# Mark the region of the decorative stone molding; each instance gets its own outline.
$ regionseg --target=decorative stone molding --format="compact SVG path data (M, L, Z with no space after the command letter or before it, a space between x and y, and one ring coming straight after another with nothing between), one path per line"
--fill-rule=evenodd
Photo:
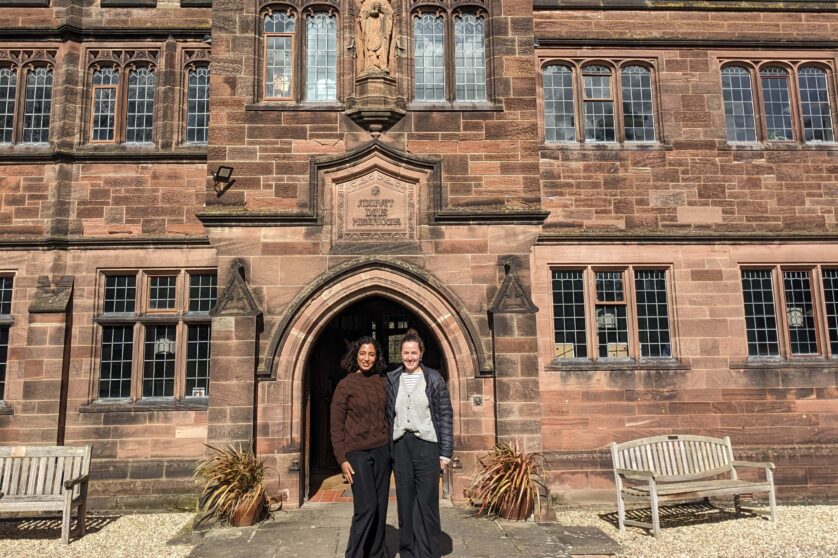
M521 284L516 272L512 269L513 259L510 257L503 260L504 269L506 274L501 286L489 308L489 312L493 314L509 313L528 314L534 314L538 312L538 308L534 304L526 291Z
M231 263L231 276L226 288L210 312L210 316L214 317L227 316L259 316L262 312L255 300L245 280L245 267L243 261L237 258Z
M7 62L19 66L41 63L52 65L56 63L57 50L47 49L14 49L10 50L0 50L0 63Z
M209 48L193 49L183 49L183 63L184 67L188 67L198 65L208 64L211 59L211 52Z
M64 313L67 309L73 292L74 276L65 276L52 283L47 275L38 276L35 295L28 309L30 313Z
M147 63L153 65L157 65L159 51L155 49L132 50L114 50L92 49L87 51L86 61L88 66L105 64L109 63L124 66L135 63Z

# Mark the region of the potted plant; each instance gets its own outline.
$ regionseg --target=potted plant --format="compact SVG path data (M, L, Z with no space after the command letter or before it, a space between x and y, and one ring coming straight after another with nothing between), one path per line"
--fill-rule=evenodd
M232 446L220 447L207 444L211 454L198 464L194 475L202 490L198 504L199 511L202 515L197 523L212 518L222 521L226 521L235 526L245 526L254 524L263 518L268 506L268 501L264 485L264 465L251 450Z
M541 474L543 457L540 453L529 453L521 451L517 444L505 442L496 444L489 454L478 459L481 469L466 492L470 505L477 507L477 515L496 515L506 519L521 520L527 519L535 512L541 516L541 497L546 491L546 485Z

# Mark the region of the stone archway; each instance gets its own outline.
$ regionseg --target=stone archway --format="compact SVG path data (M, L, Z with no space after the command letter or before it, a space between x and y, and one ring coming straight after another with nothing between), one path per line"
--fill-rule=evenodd
M331 319L353 304L368 297L377 296L399 303L420 318L431 332L439 346L446 364L454 413L455 438L465 436L467 429L463 424L464 418L470 417L470 402L465 380L479 376L478 357L470 331L457 310L463 306L445 296L427 282L396 267L377 265L373 262L335 277L313 290L280 327L282 333L271 346L275 356L271 361L273 378L283 387L278 391L283 393L281 405L290 420L285 431L285 446L299 451L299 492L303 493L306 473L305 454L305 397L307 361L319 335ZM484 426L481 431L491 430L493 426Z

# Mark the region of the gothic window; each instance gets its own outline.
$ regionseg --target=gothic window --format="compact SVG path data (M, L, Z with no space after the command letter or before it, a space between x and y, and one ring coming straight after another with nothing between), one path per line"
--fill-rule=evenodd
M45 66L27 66L22 69L11 64L10 66L0 66L0 143L20 143L35 144L48 142L52 103L53 81L53 69ZM17 86L20 82L24 84L23 90Z
M123 272L103 275L103 303L95 319L99 326L100 344L98 387L99 399L123 399L205 397L209 394L209 373L211 329L209 311L216 302L216 274L209 271L187 270L166 272Z
M486 15L482 10L466 11L452 11L439 8L432 11L417 10L413 14L413 100L417 102L483 102L488 99Z
M95 70L93 74L92 100L93 106L92 115L91 138L93 142L111 142L115 140L116 126L116 116L118 96L119 76L118 70L112 66Z
M585 143L656 142L655 111L653 88L653 69L647 65L621 61L588 63L581 61L568 61L545 65L542 72L544 124L545 141L549 143L567 143L579 141Z
M148 68L142 67L130 70L128 80L128 95L126 133L126 143L150 143L152 139L154 104L155 74Z
M263 18L264 47L263 58L263 100L274 101L332 102L338 99L337 83L338 41L338 15L332 11L307 10L301 15L289 8L281 11L269 11ZM299 17L304 18L302 22L298 21Z
M7 371L8 351L12 318L11 308L12 302L13 277L8 275L0 275L0 404L5 399L5 390L7 379Z
M336 82L337 50L336 46L337 36L337 16L320 12L311 14L306 19L306 91L305 100L310 101L336 101Z
M445 101L445 59L444 36L444 20L442 16L433 14L418 14L413 20L414 38L414 65L415 69L414 80L415 93L414 98L418 101Z
M209 107L210 89L209 83L210 73L208 66L192 67L187 70L186 134L185 141L189 143L207 143L210 117Z
M454 17L455 67L456 101L486 101L485 27L485 20L483 16L472 14L462 14Z
M296 16L292 13L284 13L280 12L265 15L264 22L264 38L265 46L264 63L265 67L264 90L264 97L268 99L285 100L292 98L294 71L294 36L296 25Z
M724 66L721 71L727 135L728 142L803 142L807 143L834 142L833 116L829 93L831 77L825 68L808 63L774 62L761 63L735 62ZM755 106L761 107L762 114L756 113Z

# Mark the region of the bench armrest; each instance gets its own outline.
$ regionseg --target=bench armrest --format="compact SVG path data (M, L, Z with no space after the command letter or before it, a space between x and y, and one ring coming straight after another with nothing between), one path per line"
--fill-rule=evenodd
M657 475L653 471L636 470L615 468L615 473L623 477L630 479L636 480L640 480L655 479Z
M89 475L83 475L74 479L65 481L63 485L65 490L69 490L78 484L87 483L89 479Z
M771 462L760 462L742 461L738 461L734 460L731 464L735 467L745 467L760 468L775 469L775 465Z

